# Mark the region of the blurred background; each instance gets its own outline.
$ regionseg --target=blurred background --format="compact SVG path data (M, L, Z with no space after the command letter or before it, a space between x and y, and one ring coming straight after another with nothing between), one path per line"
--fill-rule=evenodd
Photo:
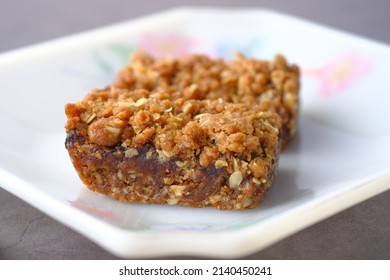
M333 0L321 1L299 0L201 0L144 0L140 1L126 0L69 0L65 1L49 0L0 0L0 51L3 51L86 30L125 20L178 6L212 6L268 8L294 15L365 36L378 40L390 42L390 34L386 23L390 10L390 1L384 0Z
M121 0L69 0L65 1L47 0L0 0L0 53L13 49L119 22L178 6L211 6L267 8L313 21L375 40L390 44L390 0L330 0L324 1L302 0L243 0L239 1L205 0L190 1L186 0L143 0L139 1ZM263 250L244 258L251 259L390 259L390 190L380 195L336 215L293 235ZM116 258L77 233L55 221L0 188L0 259L112 259ZM186 258L186 256L177 256L177 258Z

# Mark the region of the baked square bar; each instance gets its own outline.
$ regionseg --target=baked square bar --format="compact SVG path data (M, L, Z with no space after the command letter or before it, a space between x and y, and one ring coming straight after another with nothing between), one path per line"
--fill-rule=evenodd
M83 182L90 189L121 201L160 204L175 204L183 206L198 207L212 206L219 209L245 209L254 208L263 200L274 178L280 147L280 117L274 113L261 111L257 108L246 104L231 104L220 99L214 100L188 100L184 98L169 100L163 92L153 92L146 90L128 90L112 88L101 90L94 90L81 101L66 105L67 122L66 127L67 136L65 144L74 166Z
M147 89L153 91L161 91L168 92L172 99L180 98L201 100L206 99L215 100L221 98L225 101L235 103L244 103L257 106L263 111L269 111L278 113L282 120L282 148L285 149L296 133L298 109L299 75L299 68L295 65L289 65L283 55L278 55L271 61L247 58L238 53L232 61L227 61L220 59L212 59L203 55L192 55L176 59L168 58L156 60L141 50L132 55L131 63L119 72L114 83L115 87L127 89Z

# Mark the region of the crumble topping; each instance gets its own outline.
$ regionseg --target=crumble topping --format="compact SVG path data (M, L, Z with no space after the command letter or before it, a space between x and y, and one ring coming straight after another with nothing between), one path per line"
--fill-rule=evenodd
M144 52L140 51L133 54L131 63L119 72L114 83L115 87L133 90L138 89L145 89L156 92L164 92L165 98L174 100L178 98L183 98L187 100L196 99L201 100L205 99L212 100L222 99L227 102L236 103L244 103L258 106L259 110L275 112L282 117L282 144L284 149L295 134L298 110L299 68L295 65L289 65L283 55L276 55L274 59L270 61L246 58L239 52L234 59L228 62L222 59L212 59L203 55L193 55L177 59L169 58L156 60Z

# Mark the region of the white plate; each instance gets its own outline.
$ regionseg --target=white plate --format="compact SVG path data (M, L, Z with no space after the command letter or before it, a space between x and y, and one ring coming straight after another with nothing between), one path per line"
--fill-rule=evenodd
M219 257L238 257L252 253L311 224L390 188L390 109L390 97L387 88L390 59L390 50L388 46L267 10L189 9L178 9L0 55L0 185L42 211L86 236L112 253L125 257L150 257L179 254ZM168 54L179 55L196 52L229 58L237 49L249 56L269 59L276 53L283 53L290 61L300 65L303 73L299 135L289 150L281 155L279 172L269 195L262 206L252 211L220 211L213 209L195 209L167 206L124 204L88 191L82 184L76 174L64 146L65 103L81 99L90 89L104 87L112 81L115 72L127 62L129 52L141 47L157 56Z

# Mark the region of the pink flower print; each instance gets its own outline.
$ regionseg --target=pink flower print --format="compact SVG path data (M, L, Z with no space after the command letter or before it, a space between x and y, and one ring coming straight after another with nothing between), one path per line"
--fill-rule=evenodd
M68 201L70 205L98 217L107 219L112 220L113 220L116 218L114 214L110 211L105 209L99 208L92 205L85 204L84 202L80 201L78 199L74 201Z
M320 82L320 89L319 93L323 96L330 96L347 88L350 86L362 77L366 75L371 71L372 67L370 62L362 58L355 52L349 52L351 53L346 53L340 56L336 59L321 67L313 70L305 71L304 72L305 75L312 75L317 78Z
M140 38L139 47L156 58L161 58L166 56L179 57L189 54L192 47L197 44L197 41L192 38L179 33L165 33L161 34L153 33L147 33Z

